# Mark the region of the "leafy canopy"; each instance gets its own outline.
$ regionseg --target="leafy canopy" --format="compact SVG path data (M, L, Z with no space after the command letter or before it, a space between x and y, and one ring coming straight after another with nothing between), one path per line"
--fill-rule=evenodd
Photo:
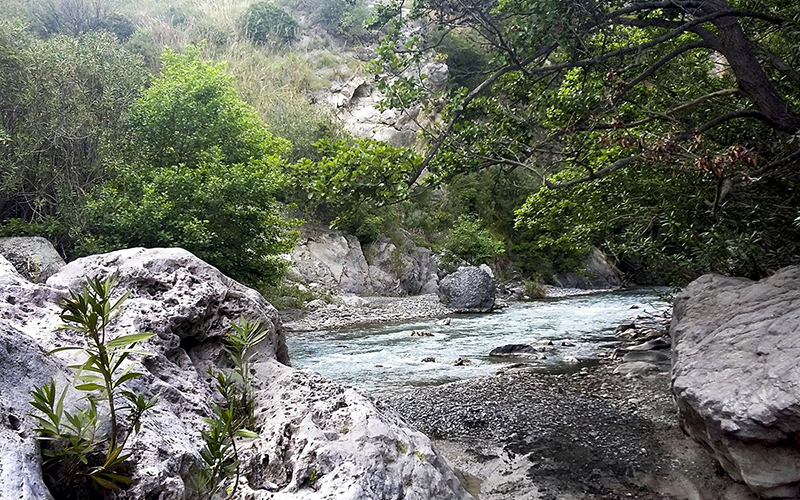
M704 257L716 247L710 241L748 238L763 250L789 249L790 234L769 225L798 213L796 172L800 159L797 144L800 127L800 16L793 1L757 2L735 0L647 2L531 0L466 3L448 0L417 0L406 13L397 2L382 9L386 34L372 68L383 75L380 85L387 95L385 106L444 105L444 119L423 131L429 142L428 152L408 182L415 183L427 172L429 181L446 181L456 174L492 168L507 172L524 171L544 187L557 190L592 181L601 198L604 190L644 189L674 175L697 191L653 190L634 193L637 204L591 205L596 212L581 211L591 219L632 220L637 227L646 226L645 214L658 205L652 232L672 232L658 224L681 220L682 230L715 235L667 248L680 252L693 269L743 269L744 253L732 265L724 251L714 263ZM424 77L424 66L435 49L451 47L463 38L490 55L477 79L460 79L465 86L432 95ZM520 225L537 224L530 215L541 213L541 202L568 204L575 190L532 197L529 209L519 212ZM594 244L624 233L630 236L626 252L645 252L633 244L633 234L612 223L573 233L591 233ZM749 266L751 274L797 259L795 253ZM408 35L402 24L422 20L434 26L424 36ZM614 173L624 170L642 178L640 183ZM628 183L625 187L596 181L608 178ZM704 204L708 216L693 218ZM758 231L753 238L739 231Z

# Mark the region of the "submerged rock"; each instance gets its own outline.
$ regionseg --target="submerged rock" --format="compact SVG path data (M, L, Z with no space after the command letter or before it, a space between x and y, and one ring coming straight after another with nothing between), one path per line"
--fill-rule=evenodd
M118 295L131 291L123 311L106 332L111 337L147 331L157 334L142 345L155 354L132 362L146 376L127 382L131 389L160 398L155 408L144 417L141 431L128 443L136 460L132 472L135 482L124 494L124 499L184 499L187 480L200 460L202 417L208 416L216 391L205 369L222 361L222 338L240 315L261 321L269 335L257 350L253 367L258 439L244 441L240 448L244 475L237 498L260 499L384 498L389 499L468 499L467 494L425 436L406 425L395 412L378 406L369 396L308 371L298 371L290 368L280 319L274 308L255 291L234 281L186 251L178 249L131 249L76 260L49 278L46 285L34 285L20 276L6 260L0 257L0 407L0 499L50 499L45 489L29 406L31 388L54 378L62 388L74 374L65 366L73 360L67 352L45 357L47 349L84 342L77 333L56 329L61 322L55 300L80 286L86 276L104 277L119 270Z
M490 351L489 356L509 356L533 354L539 351L536 347L526 344L508 344L493 349Z
M459 267L455 272L444 277L440 283L440 291L447 307L455 312L468 313L482 313L489 312L493 309L495 301L495 283L490 271L483 267L469 266Z
M772 277L756 282L745 279L706 275L694 281L676 298L671 332L675 357L672 376L672 388L678 407L680 424L689 435L709 448L719 463L731 477L746 484L763 498L800 498L800 446L796 438L800 433L800 272L800 265L781 269Z

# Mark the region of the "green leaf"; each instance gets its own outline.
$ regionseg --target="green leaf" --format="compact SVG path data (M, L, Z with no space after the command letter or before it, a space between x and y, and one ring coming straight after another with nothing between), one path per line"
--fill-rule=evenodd
M51 355L60 352L65 351L76 350L81 351L85 350L85 348L76 346L64 346L66 347L62 347L51 350L46 353L46 355Z
M86 383L88 384L83 384L77 385L74 387L78 390L85 391L94 391L98 390L103 391L105 390L105 387L102 385L94 383Z
M259 438L259 434L256 433L252 431L245 429L240 429L236 431L235 431L234 435L238 437L241 437L251 439L255 439Z
M141 341L149 339L155 335L154 333L140 333L138 334L132 334L119 337L110 341L106 344L108 348L112 348L114 349L122 347L127 347L135 344Z

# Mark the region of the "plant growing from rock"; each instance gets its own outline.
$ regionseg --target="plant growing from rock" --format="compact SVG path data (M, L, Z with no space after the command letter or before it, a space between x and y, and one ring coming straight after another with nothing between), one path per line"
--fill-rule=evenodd
M206 446L200 451L203 462L193 479L194 485L199 497L211 499L219 492L226 480L234 479L228 491L228 497L232 496L238 488L240 473L239 451L236 442L236 438L257 438L257 434L251 430L255 423L253 390L250 375L253 349L266 338L267 332L258 321L249 321L242 317L238 322L231 325L232 329L225 338L224 350L228 361L232 366L215 373L210 368L209 372L216 380L216 389L221 399L221 403L212 406L212 416L203 419L210 428L201 432Z
M48 458L45 463L53 493L68 497L81 495L87 481L96 488L117 489L133 481L125 470L126 462L130 455L123 452L130 436L139 431L143 414L155 405L156 400L124 389L125 382L143 375L132 370L133 364L123 366L131 354L149 354L134 348L136 344L153 336L153 333L139 333L108 339L107 327L118 314L129 293L112 302L111 296L118 277L116 273L105 280L90 277L80 293L70 292L70 296L62 301L61 319L65 322L59 329L81 332L87 340L87 346L65 346L47 353L74 350L86 357L81 364L70 365L76 372L73 382L74 388L85 393L86 406L71 412L65 409L64 401L68 387L57 396L56 383L52 381L33 389L31 405L45 416L32 415L39 423L37 431L41 440L47 442L42 452ZM108 431L104 430L105 425L97 404L107 405ZM126 424L121 423L123 409L127 411L125 418ZM126 401L125 406L117 406L121 399Z

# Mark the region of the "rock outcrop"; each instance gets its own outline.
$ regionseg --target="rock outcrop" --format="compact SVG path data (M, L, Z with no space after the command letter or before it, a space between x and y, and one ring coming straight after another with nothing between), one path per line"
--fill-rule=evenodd
M438 260L431 250L417 246L407 237L398 246L387 237L381 237L363 248L357 238L332 230L314 226L303 226L300 240L288 258L295 264L295 277L310 288L340 294L344 293L366 295L399 296L438 293Z
M43 237L5 237L0 239L0 254L4 257L23 275L31 281L42 283L65 265L65 262L50 242Z
M385 97L370 80L361 74L355 74L343 82L334 83L329 92L320 92L318 99L329 104L335 111L347 131L356 136L381 141L399 147L412 147L416 144L420 123L424 125L431 121L421 110L419 105L406 109L387 109L382 111L378 109L380 103ZM428 61L408 71L408 76L419 78L423 86L430 93L442 90L449 80L449 69L445 63L437 61Z
M592 251L581 266L580 271L553 275L553 279L556 285L563 288L588 289L615 289L622 286L621 273L612 260L600 250L594 247Z
M269 337L259 348L254 363L258 438L241 443L244 476L237 498L253 499L385 498L389 499L468 498L455 476L436 453L427 437L405 425L395 413L376 404L369 396L309 372L290 368L279 315L258 293L222 275L218 270L180 249L132 249L75 260L49 278L44 286L27 281L0 256L0 394L0 499L50 499L42 481L41 464L28 402L31 388L53 378L63 388L72 375L66 366L73 360L67 352L45 357L47 350L84 341L75 332L56 330L60 322L56 300L71 290L79 290L84 278L119 272L118 293L131 292L124 309L107 333L111 337L145 331L157 334L142 345L154 354L133 363L146 376L127 382L132 389L159 398L156 407L144 417L141 432L129 443L135 458L134 483L120 498L184 499L187 479L200 460L202 417L209 414L215 391L205 369L222 361L221 341L231 322L242 316L263 322Z
M400 248L388 238L384 236L367 245L364 252L368 261L373 290L415 295L434 294L438 292L439 286L439 263L435 254L430 249L416 246L407 237Z
M785 268L769 278L756 282L745 279L706 275L691 283L676 299L671 332L674 352L672 387L678 406L680 423L689 435L707 447L731 477L746 484L763 498L800 498L800 446L796 437L800 435L800 282L800 266Z
M482 313L491 311L495 303L495 280L488 266L484 265L480 267L472 266L463 266L443 278L440 283L440 292L447 307L455 312L464 313Z

